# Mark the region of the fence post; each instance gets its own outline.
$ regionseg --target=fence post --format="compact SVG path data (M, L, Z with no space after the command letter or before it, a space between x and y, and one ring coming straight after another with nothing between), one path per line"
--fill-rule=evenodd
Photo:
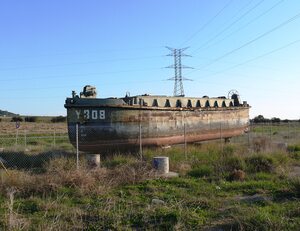
M223 146L222 137L223 139L222 134L222 118L221 116L220 123L220 144L221 152L223 152Z
M54 125L53 138L53 145L55 148L56 144L56 134L55 123Z
M142 160L143 159L142 144L142 130L141 121L139 124L139 147L140 159Z
M76 124L76 165L78 171L79 168L79 127L77 122Z
M17 147L18 141L18 134L19 136L18 132L19 134L18 129L17 127L16 132L16 137L15 144Z
M288 143L290 143L290 121L288 121Z
M27 148L27 126L26 121L25 119L24 126L24 140L25 152Z
M272 143L272 121L270 121L270 139Z
M186 124L184 121L184 150L185 158L187 161L187 149L186 134Z
M25 127L24 134L24 139L25 151L27 147L27 131Z
M251 134L250 133L252 132L251 121L252 120L249 120L249 124L248 135L248 148L250 148L250 136Z

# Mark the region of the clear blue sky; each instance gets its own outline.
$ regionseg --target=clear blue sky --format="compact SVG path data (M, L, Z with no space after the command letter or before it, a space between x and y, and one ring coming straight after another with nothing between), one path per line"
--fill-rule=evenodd
M166 56L169 52L164 46L177 48L190 47L185 51L193 57L183 57L182 63L195 69L184 69L184 76L194 80L184 82L186 96L217 96L226 95L232 88L239 91L243 100L247 100L252 107L251 117L261 114L268 118L273 117L300 119L300 72L299 65L300 43L300 0L294 0L119 0L102 1L98 0L75 1L71 0L28 0L24 1L10 0L1 0L0 5L0 109L26 115L65 115L64 100L74 89L79 93L84 85L89 84L97 86L99 97L123 97L128 90L132 95L147 93L152 94L173 95L173 82L165 80L173 76L173 70L164 68L173 62L172 57Z

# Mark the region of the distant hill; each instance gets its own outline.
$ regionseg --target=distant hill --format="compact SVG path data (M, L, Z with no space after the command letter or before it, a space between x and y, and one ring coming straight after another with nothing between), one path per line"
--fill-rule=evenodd
M18 116L20 115L11 112L5 111L0 110L0 116L11 117Z

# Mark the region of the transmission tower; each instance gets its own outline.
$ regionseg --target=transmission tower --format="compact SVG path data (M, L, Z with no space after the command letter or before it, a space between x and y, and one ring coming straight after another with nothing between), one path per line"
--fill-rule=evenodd
M175 73L174 77L173 77L167 80L175 80L174 83L174 96L179 96L184 97L183 81L186 80L191 80L183 77L182 76L182 69L185 68L192 68L181 64L181 58L182 56L186 56L191 57L190 55L187 55L182 52L188 48L189 47L178 49L171 48L169 47L165 47L171 51L171 53L166 56L173 56L174 58L174 64L167 67L168 68L174 68Z

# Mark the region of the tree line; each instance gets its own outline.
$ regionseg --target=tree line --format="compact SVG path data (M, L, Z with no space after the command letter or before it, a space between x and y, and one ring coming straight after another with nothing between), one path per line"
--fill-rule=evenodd
M272 119L266 118L262 115L259 115L250 120L252 124L253 123L281 123L296 122L300 122L300 118L299 120L292 120L286 119L282 120L282 119L275 117L270 118Z
M11 122L24 122L22 121L29 122L39 122L40 118L41 117L33 116L27 116L23 118L24 117L17 116L15 116L11 118ZM56 116L58 117L54 117L49 120L53 123L66 122L66 117L64 116Z

